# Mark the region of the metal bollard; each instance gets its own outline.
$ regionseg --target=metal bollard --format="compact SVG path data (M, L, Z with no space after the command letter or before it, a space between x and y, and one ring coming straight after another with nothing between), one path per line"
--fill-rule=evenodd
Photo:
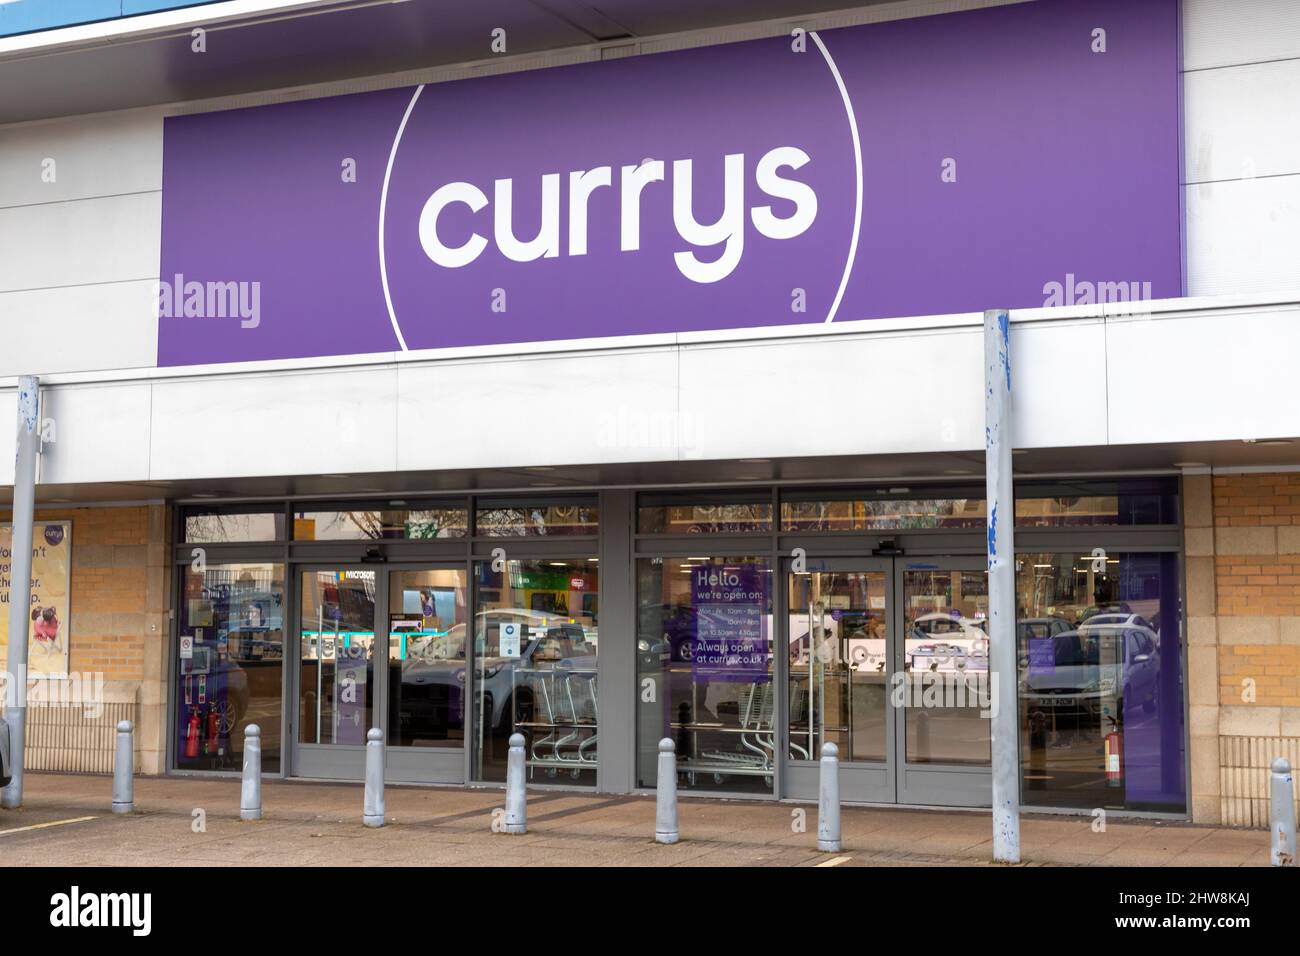
M658 746L658 756L656 802L656 823L655 842L663 844L676 844L679 840L676 757L674 740L663 737Z
M133 744L132 723L126 719L117 724L116 748L112 796L112 813L125 814L134 812L133 769Z
M838 749L834 743L824 743L821 751L818 819L818 851L837 853L842 849L840 815Z
M1270 796L1271 865L1277 867L1293 867L1297 865L1296 824L1292 769L1287 758L1278 757L1272 762Z
M519 733L513 733L509 739L507 772L505 817L502 832L514 835L526 834L525 747L525 737Z
M243 772L241 790L240 817L241 821L257 821L262 819L261 756L260 727L256 724L249 724L245 731L243 759Z
M371 728L367 734L363 815L363 822L366 827L377 828L384 826L385 818L384 784L385 768L384 736L380 728Z

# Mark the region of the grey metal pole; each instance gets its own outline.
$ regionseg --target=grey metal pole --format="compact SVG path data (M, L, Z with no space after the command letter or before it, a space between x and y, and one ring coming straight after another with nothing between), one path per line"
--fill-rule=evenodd
M656 799L656 824L655 841L664 844L676 844L680 839L678 820L677 777L675 749L674 741L670 738L663 738L658 745L658 757Z
M818 851L837 853L842 850L839 787L839 772L838 749L834 743L827 742L823 744L821 752L818 817Z
M40 427L40 402L39 379L34 376L21 376L18 384L16 453L13 497L7 670L13 683L10 705L5 708L5 718L10 730L12 773L11 781L0 794L0 806L12 809L22 806L24 776L28 650L36 464L39 453Z
M134 763L132 723L128 720L122 720L117 724L115 760L112 793L112 812L116 814L128 814L134 811L133 775Z
M1279 757L1272 762L1270 795L1271 865L1277 867L1293 867L1297 865L1296 824L1292 769L1287 759Z
M1015 613L1014 512L1012 457L1012 374L1008 310L988 310L984 314L987 534L990 654L993 839L993 857L996 862L1013 863L1020 862L1020 837L1017 709L1016 704L1017 668Z
M261 755L260 727L256 724L249 724L245 731L243 759L243 771L241 789L240 817L241 821L257 821L262 819Z
M385 757L383 732L378 728L371 728L367 734L363 815L364 826L378 828L385 825L385 800L384 795Z
M526 834L525 745L525 737L519 733L513 733L509 739L507 770L505 817L502 832L514 835Z

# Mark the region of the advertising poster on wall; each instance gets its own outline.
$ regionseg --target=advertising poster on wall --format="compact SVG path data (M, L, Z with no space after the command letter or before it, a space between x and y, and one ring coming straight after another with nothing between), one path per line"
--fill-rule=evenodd
M67 678L69 652L68 629L70 577L71 522L36 522L33 531L33 553L28 634L28 673L32 677ZM12 566L12 524L0 524L0 658L8 665L9 629L9 609L12 598L11 580Z
M696 681L758 683L770 679L764 610L767 606L767 576L754 564L703 564L692 570L692 596L697 615L697 630L692 660L693 671Z

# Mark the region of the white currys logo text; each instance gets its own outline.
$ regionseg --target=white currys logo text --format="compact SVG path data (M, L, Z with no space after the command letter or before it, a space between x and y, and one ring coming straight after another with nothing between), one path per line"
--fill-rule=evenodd
M672 161L672 212L677 235L691 247L674 253L675 265L686 278L699 284L721 281L737 267L743 253L746 213L744 208L745 154L735 153L724 156L723 209L716 221L702 223L695 218L691 158ZM755 184L765 195L793 203L791 214L779 218L769 204L752 207L748 217L761 235L773 239L792 239L810 228L817 214L817 196L808 184L781 176L781 169L799 170L811 158L798 147L780 146L762 155L754 170ZM561 173L551 173L541 176L541 221L537 236L523 241L515 236L513 225L514 180L498 178L494 185L492 233L498 250L507 258L521 263L561 255ZM486 193L469 182L452 182L437 189L425 203L419 221L419 238L425 254L437 265L455 269L475 262L489 243L477 230L466 237L446 238L439 233L439 216L448 206L459 203L478 213L490 203ZM640 250L641 194L650 184L665 181L665 161L648 159L637 165L623 165L619 172L620 250L626 252ZM567 255L580 256L588 252L588 201L599 188L613 188L613 167L603 166L568 173ZM720 247L722 253L711 261L702 261L695 251Z

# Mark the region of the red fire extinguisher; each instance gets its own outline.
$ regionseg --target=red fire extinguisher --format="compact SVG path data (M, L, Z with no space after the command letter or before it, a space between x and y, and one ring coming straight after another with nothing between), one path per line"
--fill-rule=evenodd
M218 739L220 723L220 719L217 709L214 707L209 710L207 720L207 730L206 753L211 754L216 753L218 746Z
M1104 737L1105 769L1106 783L1107 787L1122 787L1124 782L1123 753L1123 741L1122 734L1117 728Z
M191 712L188 722L184 752L187 758L195 758L199 756L199 739L201 732L200 718L197 710Z

